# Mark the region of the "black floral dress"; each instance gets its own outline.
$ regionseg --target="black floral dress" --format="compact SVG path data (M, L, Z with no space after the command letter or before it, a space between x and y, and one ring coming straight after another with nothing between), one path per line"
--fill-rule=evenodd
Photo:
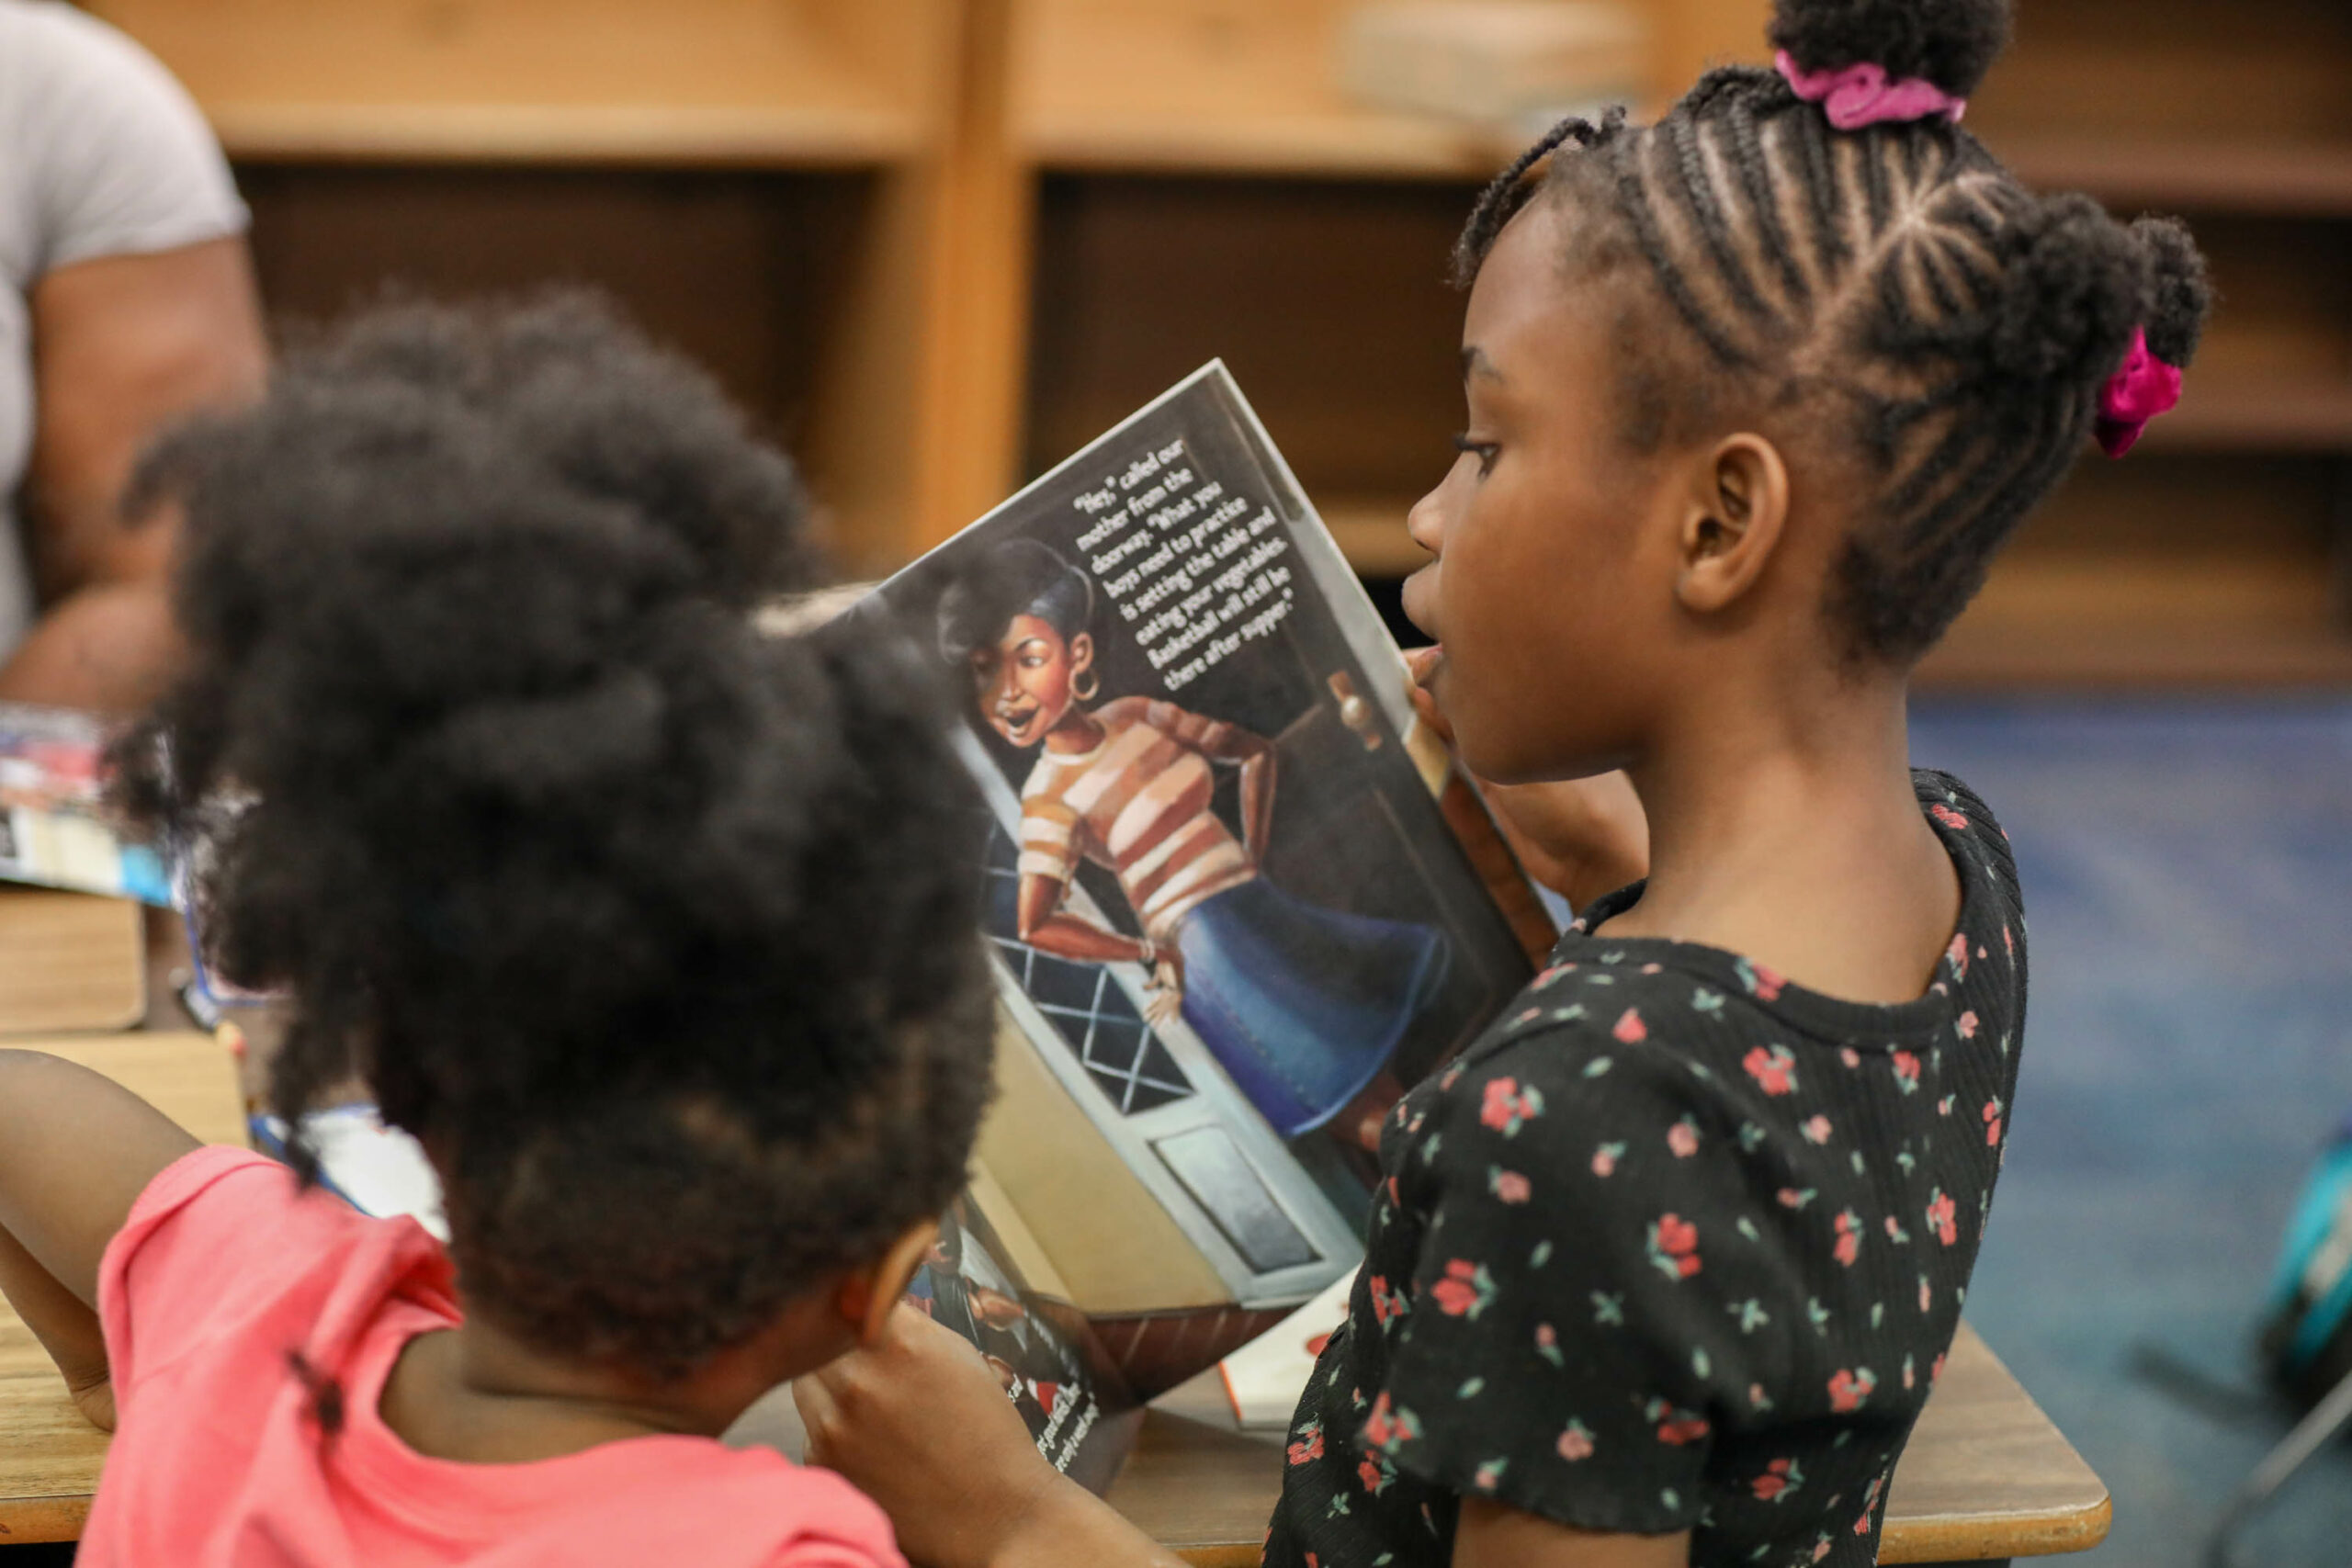
M1741 957L1694 943L1568 934L1512 1011L1444 1073L1401 1101L1381 1142L1385 1180L1347 1324L1326 1348L1289 1433L1285 1485L1266 1548L1270 1564L1370 1568L1448 1562L1460 1495L1476 1494L1586 1530L1691 1534L1694 1565L1872 1563L1889 1478L1955 1333L2000 1162L2026 1000L2026 935L2009 846L1980 801L1949 775L1919 773L1917 788L1961 875L1964 904L1954 940L1928 994L1902 1006L1858 1005L1808 991ZM1595 904L1586 919L1595 928L1638 899L1638 886Z

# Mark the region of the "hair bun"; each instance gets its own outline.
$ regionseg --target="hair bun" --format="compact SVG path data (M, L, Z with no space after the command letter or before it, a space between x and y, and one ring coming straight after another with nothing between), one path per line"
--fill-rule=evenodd
M1860 63L1878 64L1891 79L1922 79L1954 97L1965 98L1973 92L2010 39L2011 0L1775 0L1769 40L1807 71L1837 70Z
M2150 352L2167 365L2185 370L2195 355L2213 299L2205 261L2186 226L2175 218L2143 217L2131 225L2128 232L2140 248L2150 270L2150 297L2144 322Z
M1999 371L2023 380L2097 385L2116 370L2146 317L2150 289L2150 259L2139 242L2086 196L2065 195L2037 203L2013 225L2019 249L2012 253L1994 313L1987 350Z

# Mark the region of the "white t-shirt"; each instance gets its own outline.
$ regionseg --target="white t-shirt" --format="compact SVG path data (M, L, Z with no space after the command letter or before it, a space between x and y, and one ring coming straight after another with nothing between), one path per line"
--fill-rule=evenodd
M161 252L243 231L247 216L219 146L191 99L162 66L119 31L56 0L0 0L0 660L13 651L31 622L33 605L16 504L36 425L28 295L36 282L51 270L100 256Z

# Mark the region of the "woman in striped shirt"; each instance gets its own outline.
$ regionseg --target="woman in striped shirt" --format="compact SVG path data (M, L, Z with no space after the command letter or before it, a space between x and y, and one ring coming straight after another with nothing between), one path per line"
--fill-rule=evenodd
M1155 1024L1180 1014L1251 1102L1284 1137L1323 1126L1372 1085L1443 980L1449 951L1440 930L1325 909L1289 897L1262 874L1261 863L1273 802L1275 750L1261 736L1163 701L1131 695L1101 703L1091 631L1092 587L1083 573L1043 543L1017 538L991 548L942 596L938 615L942 654L969 670L981 718L1010 744L1039 752L1022 792L1017 926L1022 941L1063 958L1141 964L1151 976ZM1130 937L1068 908L1069 884L1081 857L1112 869L1142 931ZM1238 769L1240 833L1238 838L1213 808L1217 763Z

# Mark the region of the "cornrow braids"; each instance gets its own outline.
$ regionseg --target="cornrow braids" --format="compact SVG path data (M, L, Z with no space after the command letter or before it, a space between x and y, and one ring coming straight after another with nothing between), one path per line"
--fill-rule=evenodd
M1630 426L1638 446L1710 416L1724 385L1758 415L1805 409L1806 441L1858 474L1857 522L1835 566L1826 608L1843 655L1855 662L1907 666L1932 646L1980 587L1993 554L2068 468L2099 418L2101 393L2143 331L2150 354L2178 369L2192 357L2211 299L2202 263L2184 226L2160 218L2120 226L2084 196L2040 197L2025 188L1972 136L1941 114L1841 130L1778 71L1736 66L1711 72L1656 125L1568 121L1532 150L1480 197L1456 250L1456 275L1467 282L1508 221L1531 199L1558 200L1576 213L1576 257L1589 275L1632 263L1665 310L1647 321L1647 358L1674 357L1679 341L1701 357L1675 380L1678 419L1643 415ZM2008 35L2006 0L1780 0L1771 37L1805 73L1873 64L1959 100L1973 91ZM1626 396L1629 410L1655 404L1655 367L1628 364L1647 396Z

